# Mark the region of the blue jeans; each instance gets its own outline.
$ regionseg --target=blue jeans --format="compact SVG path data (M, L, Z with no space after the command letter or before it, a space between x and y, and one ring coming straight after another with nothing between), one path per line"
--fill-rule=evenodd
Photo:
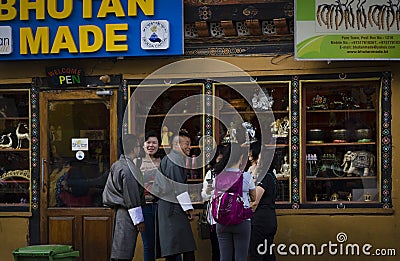
M144 232L141 232L141 234L143 245L144 252L143 255L144 261L155 261L155 228L156 208L157 204L147 204L142 208L143 216L144 216L145 228ZM176 261L182 261L182 259L180 255L176 258Z

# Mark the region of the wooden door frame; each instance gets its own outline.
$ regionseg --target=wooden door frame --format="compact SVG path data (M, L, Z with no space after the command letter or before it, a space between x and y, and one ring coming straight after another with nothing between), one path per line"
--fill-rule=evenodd
M40 242L44 244L48 243L48 217L47 213L48 209L48 181L47 164L42 160L48 161L49 157L48 130L47 126L48 120L48 105L49 101L60 100L58 101L67 100L96 99L100 100L103 98L97 95L95 90L70 90L66 91L57 92L53 91L48 92L46 91L39 93L40 115L40 173L40 218ZM113 89L114 94L110 98L110 163L115 162L118 156L117 144L118 130L117 104L118 100L117 90ZM97 213L101 209L105 211L113 211L105 208L88 208L87 211L94 213Z

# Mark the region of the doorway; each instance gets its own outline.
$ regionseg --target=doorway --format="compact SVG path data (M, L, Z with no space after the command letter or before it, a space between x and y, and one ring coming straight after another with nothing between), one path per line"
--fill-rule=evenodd
M80 252L79 261L88 260L104 261L109 260L112 236L113 213L111 209L103 207L101 197L110 165L117 160L117 91L112 90L105 96L98 96L95 90L68 90L63 91L45 91L40 93L40 138L41 176L40 239L42 244L60 244L71 245Z

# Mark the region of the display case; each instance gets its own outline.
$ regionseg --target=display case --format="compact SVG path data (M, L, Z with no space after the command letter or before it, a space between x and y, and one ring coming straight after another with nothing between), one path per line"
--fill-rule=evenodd
M303 192L302 199L303 203L318 204L332 204L340 206L351 204L362 204L377 203L381 201L380 194L380 179L381 175L380 164L380 136L381 80L381 78L319 80L306 80L300 81L301 100L300 105L302 118L301 123L301 151L301 179Z
M160 133L161 141L160 152L162 157L170 151L170 138L180 130L185 129L188 133L191 139L191 158L187 158L186 162L188 183L193 184L190 188L190 194L193 202L201 202L201 188L205 171L205 160L203 152L204 144L202 139L204 131L205 120L204 87L204 83L182 83L172 85L164 82L164 84L134 85L129 86L129 95L130 99L129 103L129 132L137 135L143 138L147 131L152 130Z
M31 194L30 147L30 111L29 90L0 90L0 211L30 211Z
M263 148L264 157L269 165L269 170L277 176L278 184L277 203L290 203L290 197L291 161L290 140L290 105L289 101L290 93L290 81L254 81L249 82L214 83L214 106L215 106L213 115L215 120L214 127L214 133L217 143L223 143L226 136L233 129L236 134L236 138L239 143L246 142L246 137L248 137L246 126L239 126L244 122L251 123L255 130L255 139L261 141Z

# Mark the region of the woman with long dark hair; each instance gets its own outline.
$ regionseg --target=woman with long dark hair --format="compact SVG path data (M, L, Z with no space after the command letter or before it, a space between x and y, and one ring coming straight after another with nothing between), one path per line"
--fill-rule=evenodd
M214 158L209 162L209 168L205 176L201 193L203 199L206 203L207 211L207 222L211 225L210 236L211 245L212 253L212 261L219 261L220 257L218 240L216 230L216 223L211 214L211 199L214 194L214 189L212 185L214 182L216 174L214 168L215 164L217 164L222 158L224 154L224 150L227 148L223 145L217 145Z
M215 165L215 171L217 175L214 185L216 191L215 194L222 193L224 189L229 189L235 184L235 180L228 188L222 188L218 186L219 182L219 179L224 179L228 176L233 177L236 181L242 174L243 178L242 191L242 196L245 208L250 208L250 201L255 200L255 185L252 177L249 172L242 172L243 164L243 158L246 152L245 148L236 143L231 143L224 152L222 159ZM251 230L251 224L250 219L244 219L241 223L233 225L225 225L217 223L216 226L217 235L220 249L220 261L232 261L233 256L236 261L246 261L247 259L249 247Z

